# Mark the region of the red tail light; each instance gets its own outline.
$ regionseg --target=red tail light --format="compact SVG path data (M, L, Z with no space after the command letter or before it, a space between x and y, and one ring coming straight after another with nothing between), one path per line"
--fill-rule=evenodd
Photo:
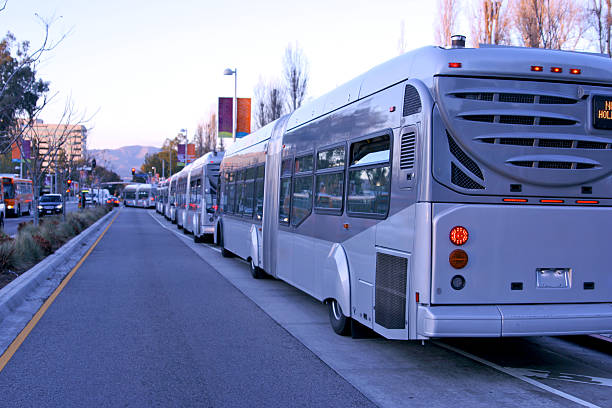
M543 71L543 67L541 66L531 66L531 71L538 72L539 72Z
M214 208L212 209L216 211L218 208L218 206L217 205L213 205L212 208Z
M562 68L560 67L551 67L551 72L556 73L562 73Z
M450 67L448 68L460 68L462 67L462 63L458 62L449 62L448 66Z
M469 235L467 229L461 226L456 226L451 229L449 237L452 243L458 246L462 245L466 243L469 237Z

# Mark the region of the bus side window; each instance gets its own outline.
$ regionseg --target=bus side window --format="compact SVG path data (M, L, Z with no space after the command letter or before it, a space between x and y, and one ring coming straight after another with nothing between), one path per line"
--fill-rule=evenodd
M279 201L279 222L282 224L288 225L290 220L290 209L291 179L292 159L286 159L282 161L281 170L280 190Z
M261 165L257 167L256 183L255 188L255 196L256 216L258 220L262 220L263 216L263 209L264 195L265 173L265 165Z
M313 184L313 177L312 173L313 167L313 154L296 158L295 163L295 176L293 180L293 189L291 206L292 210L291 219L292 226L297 226L311 214L312 210Z
M390 185L391 181L390 176L391 171L390 162L390 137L387 133L353 143L350 148L350 157L348 174L347 213L352 216L383 218L387 216L389 205Z
M317 152L317 170L315 180L315 209L321 212L334 214L338 215L342 214L343 205L345 154L345 146L344 145Z

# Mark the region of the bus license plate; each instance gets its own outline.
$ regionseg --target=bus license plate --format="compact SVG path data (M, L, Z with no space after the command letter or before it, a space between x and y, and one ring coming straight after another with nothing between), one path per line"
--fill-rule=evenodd
M537 288L566 288L570 287L571 271L569 268L539 268L536 270Z

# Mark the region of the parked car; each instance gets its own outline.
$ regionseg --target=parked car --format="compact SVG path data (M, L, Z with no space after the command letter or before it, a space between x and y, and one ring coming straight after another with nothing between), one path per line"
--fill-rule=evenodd
M106 203L106 204L111 205L115 206L113 207L118 207L120 203L119 199L117 197L111 196L107 198Z
M57 214L62 213L63 209L63 202L61 194L44 194L39 201L38 209L39 215L52 214Z

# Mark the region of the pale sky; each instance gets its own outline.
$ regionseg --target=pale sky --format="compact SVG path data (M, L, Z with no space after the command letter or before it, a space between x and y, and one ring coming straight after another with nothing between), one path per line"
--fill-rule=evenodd
M71 96L79 110L96 115L87 126L92 128L88 138L88 148L114 148L134 144L160 146L165 138L175 136L181 128L187 128L190 139L198 122L206 118L220 96L234 96L234 77L222 75L225 68L238 68L238 97L251 97L259 78L281 77L283 53L288 43L297 41L308 59L310 67L310 83L307 97L315 98L377 65L397 56L401 23L405 21L405 35L410 49L434 44L435 0L314 0L300 1L284 0L236 1L210 0L115 0L97 1L75 0L9 0L6 9L0 13L0 35L10 31L20 40L29 40L34 48L42 42L44 32L36 14L48 19L57 18L51 29L51 40L57 40L63 33L70 32L56 49L47 54L39 67L39 77L51 82L52 93L58 93L55 102L40 116L48 123L56 122L67 97Z

